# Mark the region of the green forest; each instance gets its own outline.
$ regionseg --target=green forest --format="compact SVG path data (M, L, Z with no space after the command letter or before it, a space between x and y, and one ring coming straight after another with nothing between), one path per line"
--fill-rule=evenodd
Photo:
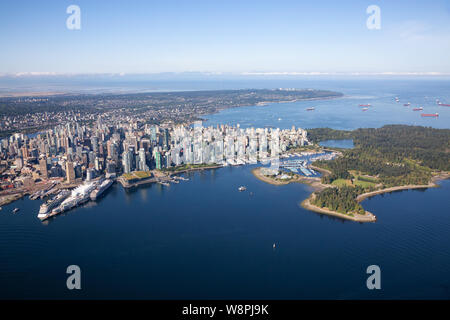
M450 129L436 129L428 127L400 125L390 125L379 128L358 129L353 131L343 131L326 128L308 129L308 138L315 143L326 140L353 139L354 149L341 150L343 156L327 161L323 160L314 162L315 166L330 170L331 174L322 176L322 183L335 185L338 188L328 188L317 194L317 205L340 209L358 211L360 206L355 200L357 195L369 191L396 186L416 184L428 184L432 176L439 171L450 171ZM344 202L339 207L340 201ZM349 205L353 200L353 206ZM349 188L354 190L350 193Z
M359 193L363 193L364 189L358 186L356 187L351 187L346 186L338 188L327 188L320 192L316 194L315 199L311 202L315 205L323 208L325 207L329 209L340 213L352 215L356 213L357 214L364 214L365 212L364 208L355 200Z

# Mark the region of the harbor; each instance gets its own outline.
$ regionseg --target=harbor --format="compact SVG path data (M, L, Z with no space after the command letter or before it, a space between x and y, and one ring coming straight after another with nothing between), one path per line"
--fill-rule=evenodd
M81 184L71 191L64 189L60 191L53 197L40 206L38 217L41 221L43 221L56 216L62 213L70 210L87 202L96 200L109 189L114 182L112 179L107 179L101 178L94 181L86 181Z

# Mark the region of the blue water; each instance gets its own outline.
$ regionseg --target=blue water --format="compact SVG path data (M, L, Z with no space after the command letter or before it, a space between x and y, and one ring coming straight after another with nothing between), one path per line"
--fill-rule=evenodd
M337 148L350 149L354 147L353 140L351 139L345 139L341 140L330 140L322 141L318 144L325 147L333 147Z
M168 186L152 185L127 192L117 184L97 203L91 202L43 224L36 217L41 201L32 201L27 198L3 207L0 213L0 298L87 298L194 299L198 298L295 299L397 298L450 299L450 180L442 181L439 188L404 191L374 197L363 202L363 206L378 216L377 223L361 224L317 214L304 209L298 204L312 192L308 186L300 184L273 186L257 180L251 173L252 165L198 172L188 175L190 180ZM297 109L300 118L287 118L291 109L294 113L296 103L226 110L210 117L212 121L230 122L253 117L252 124L284 125L289 127L291 122L346 129L373 124L396 123L404 114L406 124L415 113L390 101L392 96L407 97L413 105L413 96L423 100L428 89L431 101L439 92L441 101L450 95L445 83L429 84L425 81L399 91L399 83L383 83L378 88L372 83L361 84L348 92L365 98L346 98L313 103L317 106L312 115ZM66 290L66 267L73 264L80 265L82 273L82 291ZM380 265L382 290L373 292L366 288L366 267L373 264ZM321 118L317 116L322 107L331 110L338 107L356 111L347 115L349 119L338 121L325 113ZM358 110L358 103L372 103L374 115L362 121L359 117L369 113ZM448 114L435 119L419 119L441 127L449 127ZM267 117L278 113L282 114L280 122L267 120L255 110L264 110ZM397 110L391 120L376 110L380 108ZM238 192L237 187L247 185L247 192ZM21 209L15 216L11 212L15 206Z
M371 224L361 224L319 215L302 208L297 204L309 194L309 187L299 184L274 187L255 179L248 166L193 173L190 180L167 187L155 185L126 193L118 184L97 204L84 206L43 224L36 217L39 201L23 200L5 207L0 216L0 298L11 298L249 298L450 298L450 293L450 216L449 181L442 182L442 187L419 191L405 191L377 197L364 201L365 208L378 216L378 222ZM74 292L65 289L65 268L72 264L80 265L82 272L82 291ZM378 292L367 291L365 269L372 264L380 265L382 273L382 290ZM247 185L247 192L237 192L239 185ZM15 216L9 212L15 207L22 209Z
M273 126L285 129L294 126L304 128L329 127L336 129L349 130L364 127L380 127L387 124L403 124L427 126L438 128L449 128L450 122L450 107L441 106L437 105L436 100L450 104L450 82L446 80L367 80L363 81L345 80L345 81L310 82L310 87L324 89L328 85L327 89L342 92L346 96L336 99L312 101L301 101L290 103L274 103L263 106L251 106L224 110L219 113L203 117L205 126L214 125L225 123L232 125L238 124L242 127L256 127ZM419 111L413 111L413 108L423 106L423 113L439 113L439 117L421 117ZM307 87L305 82L292 82L290 87ZM371 104L367 111L363 111L359 104ZM306 111L310 107L315 107L315 111ZM408 107L402 105L408 102L412 104ZM400 102L395 102L395 97L399 97Z

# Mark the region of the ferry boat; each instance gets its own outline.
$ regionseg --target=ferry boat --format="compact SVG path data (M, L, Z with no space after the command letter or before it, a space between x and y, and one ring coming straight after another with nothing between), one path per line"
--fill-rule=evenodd
M422 113L421 116L424 117L437 117L440 115L438 113L430 114L426 114Z
M238 188L238 192L239 190L241 192L246 190L246 187L245 186L241 186Z
M58 206L70 195L70 191L66 190L62 190L57 196L50 200L40 206L40 208L38 216L39 219L45 219L50 211L54 208Z

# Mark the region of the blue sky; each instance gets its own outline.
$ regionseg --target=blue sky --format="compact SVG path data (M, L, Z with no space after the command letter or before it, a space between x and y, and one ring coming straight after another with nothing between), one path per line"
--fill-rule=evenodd
M139 1L135 0L121 1L110 0L106 1L82 0L28 1L0 1L0 74L29 72L80 73L146 73L194 71L244 73L298 72L303 73L315 72L332 73L433 72L450 73L450 1L374 1L299 1L249 1L221 0L197 1ZM66 25L66 7L76 3L81 9L81 30L67 30ZM381 30L369 30L366 26L366 8L374 3L381 8Z

